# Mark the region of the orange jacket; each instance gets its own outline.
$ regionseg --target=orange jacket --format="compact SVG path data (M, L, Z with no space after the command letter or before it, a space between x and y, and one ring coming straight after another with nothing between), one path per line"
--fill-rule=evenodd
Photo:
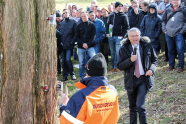
M109 88L108 81L106 77L99 77L96 76L92 77L86 78L76 83L75 86L76 86L81 89L71 97L67 105L67 106L61 108L60 124L117 124L120 115L117 94L113 89Z

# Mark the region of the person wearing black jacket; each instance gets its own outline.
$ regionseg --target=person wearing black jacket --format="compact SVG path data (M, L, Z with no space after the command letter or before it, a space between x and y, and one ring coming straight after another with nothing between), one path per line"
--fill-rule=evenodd
M96 30L95 26L92 22L88 21L88 14L86 12L82 12L81 15L82 22L77 25L76 30L76 40L78 43L78 49L79 65L79 75L81 79L82 77L82 80L85 76L85 64L86 66L85 60L86 52L91 59L95 54L94 43L94 42L96 35Z
M115 12L113 14L109 15L108 20L107 27L106 25L106 30L107 36L109 40L109 44L111 52L112 66L111 72L117 72L120 70L117 67L117 60L118 54L120 47L121 47L120 42L124 37L126 37L127 32L130 27L129 26L128 18L127 18L126 14L125 14L121 11L122 9L123 4L119 3L121 2L116 2L115 5ZM112 34L113 35L109 34L109 30L111 29L112 29ZM110 27L110 29L108 28ZM112 26L113 28L111 28Z
M104 56L106 60L108 66L108 60L109 48L108 37L105 36L105 37L101 43L100 44L100 51ZM102 11L102 17L100 19L104 22L105 26L107 25L108 17L108 10L106 8L102 8L101 13Z
M66 62L69 70L70 75L72 80L76 80L75 74L74 72L72 63L71 58L71 51L74 47L75 39L75 35L76 21L74 19L70 19L69 16L70 15L68 10L66 9L63 10L63 14L65 18L66 19L62 22L60 22L59 30L62 34L63 38L62 39L63 48L62 55L62 62ZM66 69L67 68L63 66L62 69L63 67L63 80L61 81L66 81L67 79L68 73Z
M137 28L131 28L128 33L128 39L124 39L122 42L123 44L119 51L118 61L117 66L119 69L124 71L124 78L125 88L127 91L128 98L129 102L130 114L130 124L137 124L137 111L139 115L139 120L140 124L147 124L146 114L145 105L145 98L147 93L147 89L149 92L154 86L154 75L158 62L156 54L151 44L150 43L150 39L147 37L141 37L140 34L140 30ZM134 44L136 44L136 51L135 48L134 50L135 46Z
M132 0L132 9L128 12L128 16L130 28L131 28L135 27L140 28L141 21L142 21L144 16L142 14L142 10L139 9L139 5L138 1L134 0L133 2Z
M57 58L58 56L57 67L58 75L62 74L61 73L61 68L60 57L61 52L62 54L63 48L63 47L61 43L62 36L61 32L59 32L56 28L56 32L57 44Z

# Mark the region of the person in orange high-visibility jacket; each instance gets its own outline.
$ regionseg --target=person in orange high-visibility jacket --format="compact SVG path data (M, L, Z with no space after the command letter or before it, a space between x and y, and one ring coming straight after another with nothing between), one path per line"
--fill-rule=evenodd
M59 103L63 104L64 105L60 105L60 124L117 124L118 120L120 116L119 105L118 101L117 92L114 86L108 84L108 81L106 77L105 78L107 71L107 65L106 61L104 57L101 53L99 53L89 60L87 65L86 66L87 77L76 83L75 82L75 86L81 89L72 96L68 102L68 91L60 98Z

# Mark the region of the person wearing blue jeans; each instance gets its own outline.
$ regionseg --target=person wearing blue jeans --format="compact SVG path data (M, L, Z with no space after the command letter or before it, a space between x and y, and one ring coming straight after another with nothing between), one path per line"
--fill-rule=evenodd
M120 42L125 36L126 38L127 32L129 29L130 28L128 19L127 15L122 12L123 3L117 2L115 4L115 12L109 15L106 28L106 34L108 38L111 54L112 63L112 67L111 72L117 72L121 71L117 68L117 62L118 54L120 47L121 47ZM112 32L110 31L112 30ZM111 28L112 26L112 29Z
M175 55L176 57L175 52L177 49L179 64L178 62L178 67L181 68L185 67L184 66L184 38L182 34L178 33L175 37L171 37L166 34L165 33L165 37L167 42L168 49L169 63L169 67L170 67L174 68L175 64ZM176 47L175 45L176 43Z
M92 22L88 21L88 14L86 12L82 12L81 14L82 22L77 25L76 30L76 40L78 43L78 49L79 65L79 75L82 80L85 76L85 67L87 62L86 61L86 56L89 56L91 58L95 55L94 42L96 34L96 30L95 26Z
M174 69L175 63L175 52L177 49L178 57L178 71L176 72L180 73L184 71L184 39L183 35L186 29L186 8L181 4L181 0L174 0L173 2L172 0L172 5L167 8L164 13L162 20L162 29L165 34L165 36L168 48L169 66L168 70L171 71Z
M112 36L114 37L110 37L108 38L111 54L112 66L116 71L117 65L117 61L118 59L117 60L118 56L119 50L121 46L120 42L122 42L120 41L124 39L123 38L118 36Z
M77 25L75 20L74 19L70 19L69 16L70 15L68 10L64 8L63 13L65 20L59 23L59 31L61 32L62 36L63 51L62 52L62 61L63 73L63 77L62 81L66 81L67 79L68 73L70 73L71 77L72 80L76 80L75 74L74 72L72 63L71 58L71 52L74 47L75 39L75 33L76 25Z
M94 47L93 47L86 49L78 48L78 52L79 62L79 76L82 78L86 77L85 76L85 67L87 62L85 56L87 56L88 55L91 59L95 54L95 52Z

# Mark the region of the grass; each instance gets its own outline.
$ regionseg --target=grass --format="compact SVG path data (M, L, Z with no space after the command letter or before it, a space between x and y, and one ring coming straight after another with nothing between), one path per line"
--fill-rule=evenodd
M167 71L168 63L163 61L165 59L164 57L164 53L162 53L158 55L159 66L158 64L158 66L155 75L155 83L156 85L153 91L149 92L146 97L146 104L147 118L148 124L185 124L186 122L186 87L185 83L186 71L182 73L178 74L177 72L177 68L171 72ZM129 109L127 96L126 91L124 88L124 77L122 72L118 73L111 73L107 74L107 78L109 79L109 84L111 84L115 86L117 90L119 95L118 98L120 106L120 118L118 122L118 124L128 124L129 122ZM79 70L76 68L74 68L75 73L77 78L79 78L75 81L69 80L64 83L64 85L67 85L69 89L69 97L72 96L78 89L72 84L80 80L79 75ZM86 6L90 6L90 1L92 0L69 0L68 4L69 3L73 3L78 4L80 8L81 7L86 8ZM56 9L62 10L65 6L65 0L56 0ZM112 0L98 0L98 5L101 7L105 7L112 2L114 1ZM118 0L124 3L129 3L129 0L126 1L122 0ZM61 74L59 77L58 75L58 80L62 80L62 75ZM73 64L78 64L78 61L73 60ZM109 65L108 70L110 70L111 66L111 62L109 62ZM176 59L176 64L177 66L178 62ZM59 124L59 120L56 122Z
M155 77L155 81L156 85L153 91L149 92L147 95L146 102L146 106L148 123L151 124L170 124L175 123L177 124L186 123L186 90L185 79L186 75L185 71L182 73L178 74L176 69L171 72L167 71L168 63L163 61L165 59L163 53L158 55L159 61L159 65L156 72ZM122 72L118 73L109 73L108 72L107 77L109 80L109 84L111 84L115 86L117 90L119 95L118 98L120 105L120 113L121 115L118 124L128 124L129 122L129 109L127 96L126 91L124 88L124 77ZM72 84L76 82L80 79L78 75L78 69L74 68L75 70L76 76L78 77L77 81L74 81L70 80L64 83L67 85L69 89L69 96L73 95L78 89ZM111 67L111 62L109 62L109 64L108 71ZM62 76L58 76L58 79L62 80ZM78 63L78 61L73 61L73 63Z

